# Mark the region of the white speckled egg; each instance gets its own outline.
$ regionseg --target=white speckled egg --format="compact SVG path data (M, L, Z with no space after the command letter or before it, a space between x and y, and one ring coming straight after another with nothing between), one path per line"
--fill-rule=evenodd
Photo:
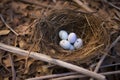
M83 40L80 38L79 38L75 41L74 45L75 49L80 49L78 48L82 47L83 43Z
M61 40L59 44L62 48L66 49L70 49L71 45L69 41L65 40Z
M70 50L74 50L75 49L73 45L71 45L70 48Z
M77 37L75 33L70 33L68 36L68 40L70 43L74 43L77 39Z
M68 34L65 30L61 30L59 33L59 35L60 39L65 40L68 38Z

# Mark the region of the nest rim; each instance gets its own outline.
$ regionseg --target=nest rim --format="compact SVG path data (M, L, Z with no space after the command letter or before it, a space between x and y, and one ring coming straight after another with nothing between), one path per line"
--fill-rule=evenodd
M39 38L41 38L40 42L39 42L40 44L38 45L41 49L40 50L41 52L46 54L46 53L52 57L60 59L66 61L78 61L78 60L82 63L89 60L90 59L94 57L99 54L96 53L99 52L103 51L109 42L107 41L110 41L105 38L107 38L109 39L108 33L106 28L105 27L101 25L103 21L102 20L102 19L92 14L84 14L73 12L73 10L66 10L60 9L62 10L51 10L47 16L41 19L40 20L36 26L36 38L38 39L38 34L42 34L41 35ZM86 30L86 32L84 32L83 38L82 38L84 42L84 46L80 49L73 51L71 51L65 50L60 47L58 41L59 43L60 39L58 35L60 30L66 30L69 34L70 32L74 32L78 35L77 36L81 38L81 35L79 34L83 33L82 30L80 32L80 28ZM82 25L82 27L78 27L81 25ZM45 49L41 50L43 48ZM86 27L88 28L83 28ZM74 26L73 24L74 22ZM85 36L86 35L88 36Z

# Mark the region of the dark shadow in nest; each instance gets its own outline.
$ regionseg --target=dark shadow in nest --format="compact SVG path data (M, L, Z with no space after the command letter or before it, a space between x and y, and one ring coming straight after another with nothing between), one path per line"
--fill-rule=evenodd
M52 57L62 59L62 60L73 61L79 60L84 61L85 59L88 60L88 58L92 57L98 53L102 50L103 52L103 50L108 43L109 39L108 34L105 27L102 24L102 19L91 14L84 14L75 12L71 10L52 10L48 12L47 16L42 17L39 21L37 25L36 24L35 35L36 39L39 39L39 42L40 52L46 54L50 55ZM83 47L78 50L72 51L62 49L59 45L59 43L60 39L58 35L60 30L66 30L69 34L70 32L74 32L78 35L76 36L82 38L84 43Z

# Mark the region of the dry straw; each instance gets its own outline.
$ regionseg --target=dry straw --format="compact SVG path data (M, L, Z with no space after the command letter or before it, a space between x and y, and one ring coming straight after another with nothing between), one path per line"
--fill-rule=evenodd
M109 38L107 31L105 27L106 26L103 22L101 18L92 14L87 14L78 12L73 10L65 9L58 9L49 11L46 15L45 15L41 18L36 26L34 39L36 40L40 40L37 42L39 42L40 52L43 53L50 55L52 57L60 59L66 61L74 61L85 62L98 55L101 55L105 48L108 44ZM83 39L84 43L83 47L78 50L72 51L65 50L60 47L59 44L60 39L58 35L58 34L60 30L66 30L69 34L70 32L74 32L78 35L77 36Z

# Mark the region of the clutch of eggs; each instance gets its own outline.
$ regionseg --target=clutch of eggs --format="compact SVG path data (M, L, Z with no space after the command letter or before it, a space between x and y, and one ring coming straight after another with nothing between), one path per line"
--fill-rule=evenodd
M70 33L69 32L69 36L68 34L65 30L61 30L59 33L59 36L61 40L59 43L60 46L64 49L68 50L72 50L79 49L81 46L82 48L83 42L81 38L79 38L77 40L77 36L74 32Z

